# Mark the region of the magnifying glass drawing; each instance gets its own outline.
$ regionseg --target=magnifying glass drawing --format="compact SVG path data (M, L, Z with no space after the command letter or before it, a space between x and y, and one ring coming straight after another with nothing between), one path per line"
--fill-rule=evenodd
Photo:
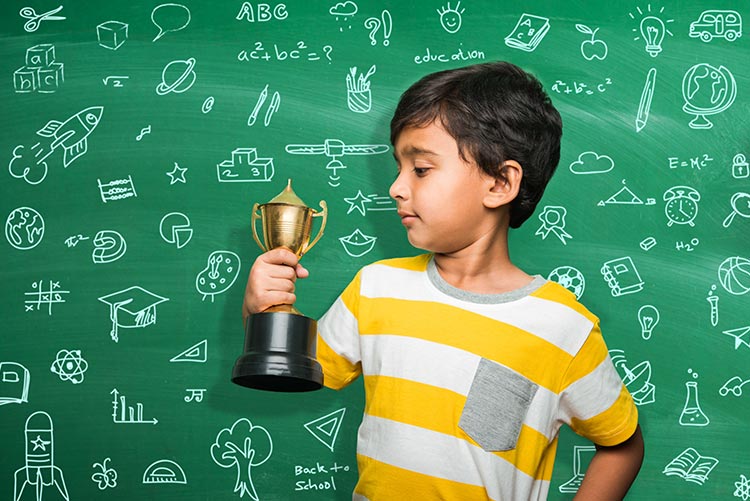
M727 216L723 222L723 227L728 228L737 214L745 218L750 218L750 194L743 192L736 192L732 197L730 201L732 208L732 212Z

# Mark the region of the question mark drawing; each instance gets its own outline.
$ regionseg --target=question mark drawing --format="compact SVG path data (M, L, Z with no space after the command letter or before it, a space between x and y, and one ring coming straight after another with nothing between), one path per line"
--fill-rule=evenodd
M371 17L365 20L364 25L366 29L370 30L369 37L371 41L371 45L376 45L377 41L375 35L382 26L383 30L383 45L387 47L390 42L389 40L392 29L392 16L388 10L383 10L381 14L381 20L375 17Z
M329 45L325 45L323 48L323 52L324 51L326 56L329 61L329 65L332 60L332 59L330 55L332 53L333 47Z

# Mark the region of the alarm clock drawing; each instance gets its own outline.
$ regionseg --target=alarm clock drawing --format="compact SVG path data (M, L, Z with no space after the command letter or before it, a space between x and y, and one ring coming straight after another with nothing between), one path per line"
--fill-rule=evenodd
M700 199L700 193L692 187L686 186L676 186L669 189L664 193L665 209L665 213L668 219L667 226L672 226L672 224L687 224L694 227L693 223L698 211L698 205L697 203Z

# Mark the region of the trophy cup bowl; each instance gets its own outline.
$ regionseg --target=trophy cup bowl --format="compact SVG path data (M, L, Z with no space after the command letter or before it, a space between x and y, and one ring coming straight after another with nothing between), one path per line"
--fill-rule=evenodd
M244 352L236 361L232 374L232 381L239 385L256 389L283 392L302 392L316 390L322 387L323 381L322 369L316 358L317 321L300 313L293 305L275 305L262 312L250 315L246 320L245 331ZM306 206L293 192L290 179L285 190L269 202L263 205L253 204L252 219L253 238L264 252L279 247L285 247L300 257L310 250L322 236L327 218L327 207L324 201L320 202L321 212ZM320 228L316 236L311 240L313 221L317 216L322 218ZM263 243L257 235L256 221L261 219Z

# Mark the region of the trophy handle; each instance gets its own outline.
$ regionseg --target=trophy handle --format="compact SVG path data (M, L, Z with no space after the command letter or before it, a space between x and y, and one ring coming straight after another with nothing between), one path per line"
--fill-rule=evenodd
M318 241L322 237L327 220L327 205L325 201L320 201L319 203L322 209L322 212L313 211L313 217L317 217L322 216L322 220L320 228L315 238L307 245L303 251L304 254L309 251Z
M260 248L265 252L269 250L260 240L257 233L256 226L257 219L261 219L261 215L257 213L259 206L258 202L253 205L251 217L251 223L253 235L255 241Z

